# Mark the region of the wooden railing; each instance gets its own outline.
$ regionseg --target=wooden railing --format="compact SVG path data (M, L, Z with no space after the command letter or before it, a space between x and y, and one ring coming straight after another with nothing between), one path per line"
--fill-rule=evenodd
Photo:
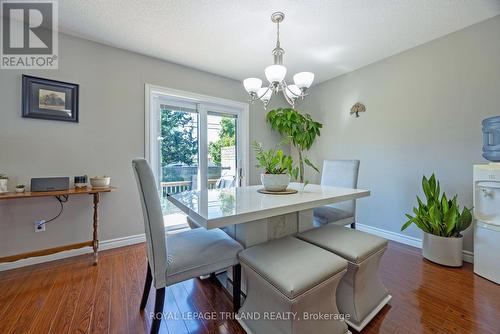
M189 190L192 190L192 182L190 181L175 181L171 182L161 182L162 193L164 197L168 194L174 194ZM218 179L208 179L208 188L210 189L214 189Z

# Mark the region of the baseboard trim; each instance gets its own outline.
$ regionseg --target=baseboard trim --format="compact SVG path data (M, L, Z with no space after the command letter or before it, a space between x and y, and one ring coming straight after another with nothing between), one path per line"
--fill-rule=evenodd
M382 237L386 239L394 241L421 249L422 247L422 240L418 238L408 236L398 233L366 225L362 224L356 223L356 229ZM463 261L470 263L473 263L474 257L473 252L465 250L463 250Z
M384 238L390 240L418 248L422 248L422 240L418 238L412 237L398 233L362 224L356 223L356 229L365 232L373 234Z
M463 250L463 261L466 262L470 263L474 263L474 253L470 251Z
M8 270L22 267L76 256L84 254L92 253L92 247L83 247L85 248L71 250L45 256L30 258L8 263L0 263L0 272ZM394 241L418 248L422 248L422 240L417 238L408 236L390 231L362 224L356 223L356 229L382 237L386 239ZM125 237L106 240L100 242L99 247L99 251L111 249L145 242L145 234L139 234ZM463 261L473 264L474 256L473 252L463 250Z
M49 255L19 260L14 262L4 263L0 263L0 271L4 271L8 270L41 263L72 257L84 254L92 253L93 251L91 247L84 247L79 249L75 249ZM99 244L99 251L121 247L135 244L145 242L145 234L139 234L130 236L106 240L101 241Z

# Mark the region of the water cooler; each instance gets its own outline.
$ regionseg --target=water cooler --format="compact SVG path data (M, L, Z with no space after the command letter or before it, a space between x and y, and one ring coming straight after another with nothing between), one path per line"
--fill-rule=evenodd
M474 272L479 275L500 284L500 164L496 163L492 163L487 165L478 165L474 166L474 217L475 221L474 232Z
M483 157L493 163L474 166L474 272L479 275L488 279L500 285L500 162L500 116L497 116L483 120L483 136L484 140L483 151Z

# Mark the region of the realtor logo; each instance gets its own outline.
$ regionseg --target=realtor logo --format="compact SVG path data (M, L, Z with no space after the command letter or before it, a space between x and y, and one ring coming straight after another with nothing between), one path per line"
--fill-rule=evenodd
M2 21L1 26L1 43L0 68L5 69L58 69L58 36L57 25L58 21L57 10L57 2L48 0L33 1L11 0L2 0L0 17Z

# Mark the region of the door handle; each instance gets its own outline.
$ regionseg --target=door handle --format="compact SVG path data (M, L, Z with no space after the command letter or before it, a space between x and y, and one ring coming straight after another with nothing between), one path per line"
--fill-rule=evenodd
M238 168L238 186L241 187L242 185L243 174L242 173L242 168L240 168L242 167Z

